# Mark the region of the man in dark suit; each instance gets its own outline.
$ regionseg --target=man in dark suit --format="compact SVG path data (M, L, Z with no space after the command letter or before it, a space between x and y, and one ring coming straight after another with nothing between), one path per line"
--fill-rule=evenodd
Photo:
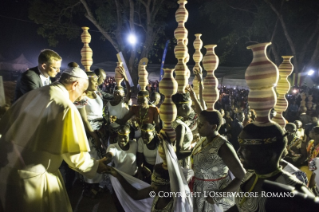
M31 68L24 72L17 81L15 92L15 96L14 101L15 101L21 97L21 96L30 91L46 85L52 84L51 83L50 77L55 77L60 71L60 70L62 59L60 55L54 51L49 49L43 49L38 57L38 66L33 68Z

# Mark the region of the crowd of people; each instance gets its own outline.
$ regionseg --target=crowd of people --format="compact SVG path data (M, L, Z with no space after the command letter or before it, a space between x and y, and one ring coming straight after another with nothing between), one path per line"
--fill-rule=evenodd
M114 203L119 211L150 211L154 212L191 211L201 212L212 211L301 211L318 211L314 198L319 195L315 178L316 165L314 160L319 154L319 124L316 109L298 105L298 95L294 94L293 104L289 106L285 116L289 122L284 130L277 124L261 127L256 122L256 112L248 104L248 90L222 88L214 111L207 111L203 96L203 80L200 74L195 75L199 83L199 94L196 94L191 85L186 86L185 93L173 94L172 100L177 110L177 117L170 125L160 119L160 112L163 99L158 91L158 82L138 92L136 104L130 104L131 96L131 88L124 72L120 72L124 80L122 85L116 85L113 78L107 77L104 69L97 69L91 72L85 72L73 61L55 82L50 81L60 72L62 57L52 50L42 50L38 59L38 66L23 73L17 82L15 102L9 110L1 117L0 124L1 143L0 154L0 211L72 211L68 198L67 190L72 188L75 176L83 182L83 196L87 198L95 198L107 189L111 189ZM295 201L291 198L274 199L262 193L271 191L264 186L270 183L280 183L286 189L293 189L300 201ZM171 126L177 135L174 139L169 132L162 131L164 126ZM276 111L270 110L270 118L276 117ZM297 107L298 117L295 113Z

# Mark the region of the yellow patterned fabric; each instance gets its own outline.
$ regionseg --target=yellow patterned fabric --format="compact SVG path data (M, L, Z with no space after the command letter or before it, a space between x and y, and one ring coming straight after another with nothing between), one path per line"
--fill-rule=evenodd
M36 91L32 91L25 95L14 104L1 120L0 127L0 132L3 136L4 141L13 143L20 146L28 146L29 149L36 151L40 150L49 152L53 154L74 153L79 153L85 151L89 151L89 147L82 120L80 115L73 103L69 100L67 91L62 84L52 84L51 86L38 89ZM73 142L68 141L73 140Z
M272 138L260 139L246 139L238 138L238 140L239 144L244 145L254 145L269 144L275 142L276 142L276 137Z

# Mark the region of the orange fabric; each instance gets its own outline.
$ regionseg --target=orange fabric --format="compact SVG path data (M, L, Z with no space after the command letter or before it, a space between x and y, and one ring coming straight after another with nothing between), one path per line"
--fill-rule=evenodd
M147 123L153 124L154 121L156 116L158 117L159 113L159 111L157 107L149 106L148 112L144 119L144 115L143 111L141 116L140 111L140 106L135 105L130 108L130 109L133 112L136 119L140 125ZM140 119L144 120L142 124Z

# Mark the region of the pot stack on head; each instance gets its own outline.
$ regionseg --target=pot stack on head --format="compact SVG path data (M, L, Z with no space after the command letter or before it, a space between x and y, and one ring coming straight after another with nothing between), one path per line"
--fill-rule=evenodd
M89 72L90 70L90 68L93 63L93 58L92 60L93 52L91 48L90 48L89 44L91 41L91 36L88 31L89 27L82 27L83 31L83 32L81 35L81 40L84 45L82 49L81 50L81 62L84 67L86 72Z
M203 98L207 106L207 111L211 111L215 110L214 106L217 101L219 97L218 84L218 79L215 77L214 72L217 68L219 64L219 59L214 50L217 45L213 44L209 44L211 45L205 45L204 48L206 48L206 53L203 59L203 64L204 68L207 72L207 74L204 80L204 85Z
M293 70L293 66L291 62L291 58L294 56L282 56L283 60L279 67L279 78L278 83L276 89L278 95L277 96L277 103L275 107L274 107L277 113L273 120L274 121L280 125L283 129L285 129L286 121L282 114L286 110L288 106L288 102L285 96L287 94L290 89L290 84L288 80L288 76L291 74Z
M178 22L178 26L174 32L174 35L177 41L177 45L175 47L174 52L175 56L178 60L178 62L176 66L175 65L176 80L178 84L178 93L185 93L185 88L188 83L188 79L190 74L189 70L186 64L187 61L188 63L189 57L187 45L188 43L188 32L186 28L185 27L185 22L187 21L188 17L188 12L185 7L185 4L188 2L185 0L180 0L178 1L179 7L175 13L176 21Z
M199 73L201 76L202 74L202 68L200 64L203 58L203 54L201 52L201 48L203 47L203 43L201 39L200 38L202 34L195 34L195 38L196 37L193 44L195 51L195 52L193 55L193 59L195 62L195 66L193 67L193 71L194 75L196 74ZM199 98L199 82L195 76L194 77L193 82L193 88L196 94L197 98Z

